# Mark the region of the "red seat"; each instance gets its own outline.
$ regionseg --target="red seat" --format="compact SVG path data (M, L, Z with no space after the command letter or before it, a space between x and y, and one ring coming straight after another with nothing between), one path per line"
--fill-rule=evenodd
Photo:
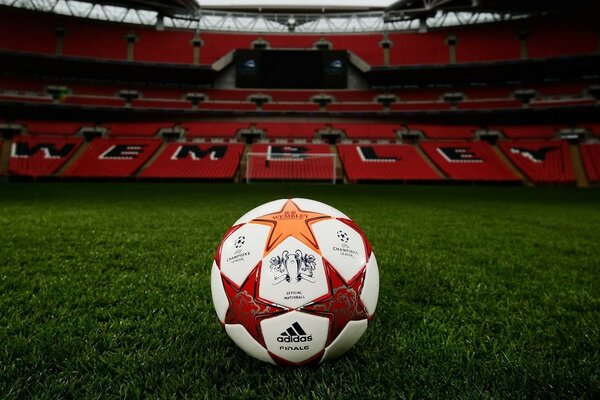
M74 138L39 136L15 136L12 141L11 156L9 162L9 173L19 175L38 177L52 175L58 171L76 151L82 143L82 139L78 138Z
M262 154L259 156L250 157L248 162L247 179L252 180L301 180L324 181L332 181L335 168L335 158L328 156L315 158L305 157L304 154L332 154L328 145L322 144L254 144L251 148L251 153Z
M153 163L139 175L143 178L179 178L202 179L221 179L234 180L244 148L244 144L206 143L188 143L170 143Z
M399 181L416 180L429 181L442 179L430 165L421 157L413 146L393 144L387 145L362 145L346 144L337 146L341 161L348 180L354 183L370 181Z
M490 145L485 142L458 142L454 141L444 142L429 142L421 141L420 146L434 163L450 177L457 180L472 181L501 181L505 182L518 181L517 177L500 159L494 152Z
M534 183L575 183L575 177L571 157L568 145L566 141L545 140L526 140L522 141L503 141L499 143L499 146L507 157Z
M92 141L82 156L74 162L64 175L66 177L76 177L95 178L99 177L116 178L121 178L130 177L140 169L156 151L161 144L161 140L157 139L142 139L138 138L124 139L117 139L97 138Z

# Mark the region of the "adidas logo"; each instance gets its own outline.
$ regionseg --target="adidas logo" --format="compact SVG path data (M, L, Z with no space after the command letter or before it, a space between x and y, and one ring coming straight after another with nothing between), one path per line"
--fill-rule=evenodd
M307 342L313 340L312 335L308 335L300 325L298 322L294 322L292 325L283 332L280 335L277 339L278 342L289 343Z

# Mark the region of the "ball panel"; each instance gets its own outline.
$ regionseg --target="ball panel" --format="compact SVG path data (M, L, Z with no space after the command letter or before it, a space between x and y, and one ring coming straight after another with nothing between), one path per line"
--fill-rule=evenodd
M365 318L364 320L354 321L349 321L345 328L340 333L337 337L325 350L325 352L321 362L332 360L339 357L355 345L358 340L362 337L368 326L368 322Z
M260 360L275 364L274 360L270 356L267 350L258 343L246 330L242 325L225 325L226 332L235 343L247 354Z
M361 299L367 310L369 317L373 315L377 306L379 290L379 271L374 253L372 253L366 267L364 284L361 293Z
M251 210L236 221L234 225L245 223L264 215L276 212L281 210L288 199L280 199L266 203Z
M350 218L344 214L340 211L324 203L309 199L301 198L293 198L292 201L301 209L305 211L317 212L323 214L328 215L335 218Z
M270 318L261 321L261 328L267 349L276 356L292 363L301 363L315 356L324 349L326 342L328 333L329 321L327 318L296 311L292 311Z
M229 302L222 283L221 274L217 266L216 262L213 262L211 273L211 290L213 302L217 315L222 324L224 322L226 313L229 306Z
M317 222L312 226L323 257L334 267L347 282L351 280L365 265L367 261L366 249L362 235L346 224L336 219L331 219Z
M328 294L329 289L324 267L321 256L313 251L294 237L289 237L265 256L262 262L259 283L259 298L290 308L298 308Z
M234 283L239 286L245 281L248 275L261 259L267 238L270 232L269 227L255 224L247 224L242 226L226 238L225 238L221 247L220 262L220 268L223 274Z

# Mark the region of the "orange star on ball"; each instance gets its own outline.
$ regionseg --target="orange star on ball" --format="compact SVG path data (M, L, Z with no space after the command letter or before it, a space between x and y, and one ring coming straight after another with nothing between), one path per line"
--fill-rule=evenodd
M314 223L331 218L330 216L313 212L301 210L292 200L288 200L280 211L259 217L249 222L250 223L260 224L270 226L271 230L265 250L265 255L290 236L295 237L316 252L320 254L319 247L311 227Z

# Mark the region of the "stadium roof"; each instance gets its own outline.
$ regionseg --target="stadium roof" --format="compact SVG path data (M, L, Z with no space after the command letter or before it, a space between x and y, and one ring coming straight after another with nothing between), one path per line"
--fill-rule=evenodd
M600 1L594 0L375 0L172 0L0 0L0 4L48 12L120 22L194 29L255 32L300 32L304 33L361 32L404 30L418 30L422 32L432 28L508 20L536 15L557 13L566 14L576 13L587 18L600 14Z

